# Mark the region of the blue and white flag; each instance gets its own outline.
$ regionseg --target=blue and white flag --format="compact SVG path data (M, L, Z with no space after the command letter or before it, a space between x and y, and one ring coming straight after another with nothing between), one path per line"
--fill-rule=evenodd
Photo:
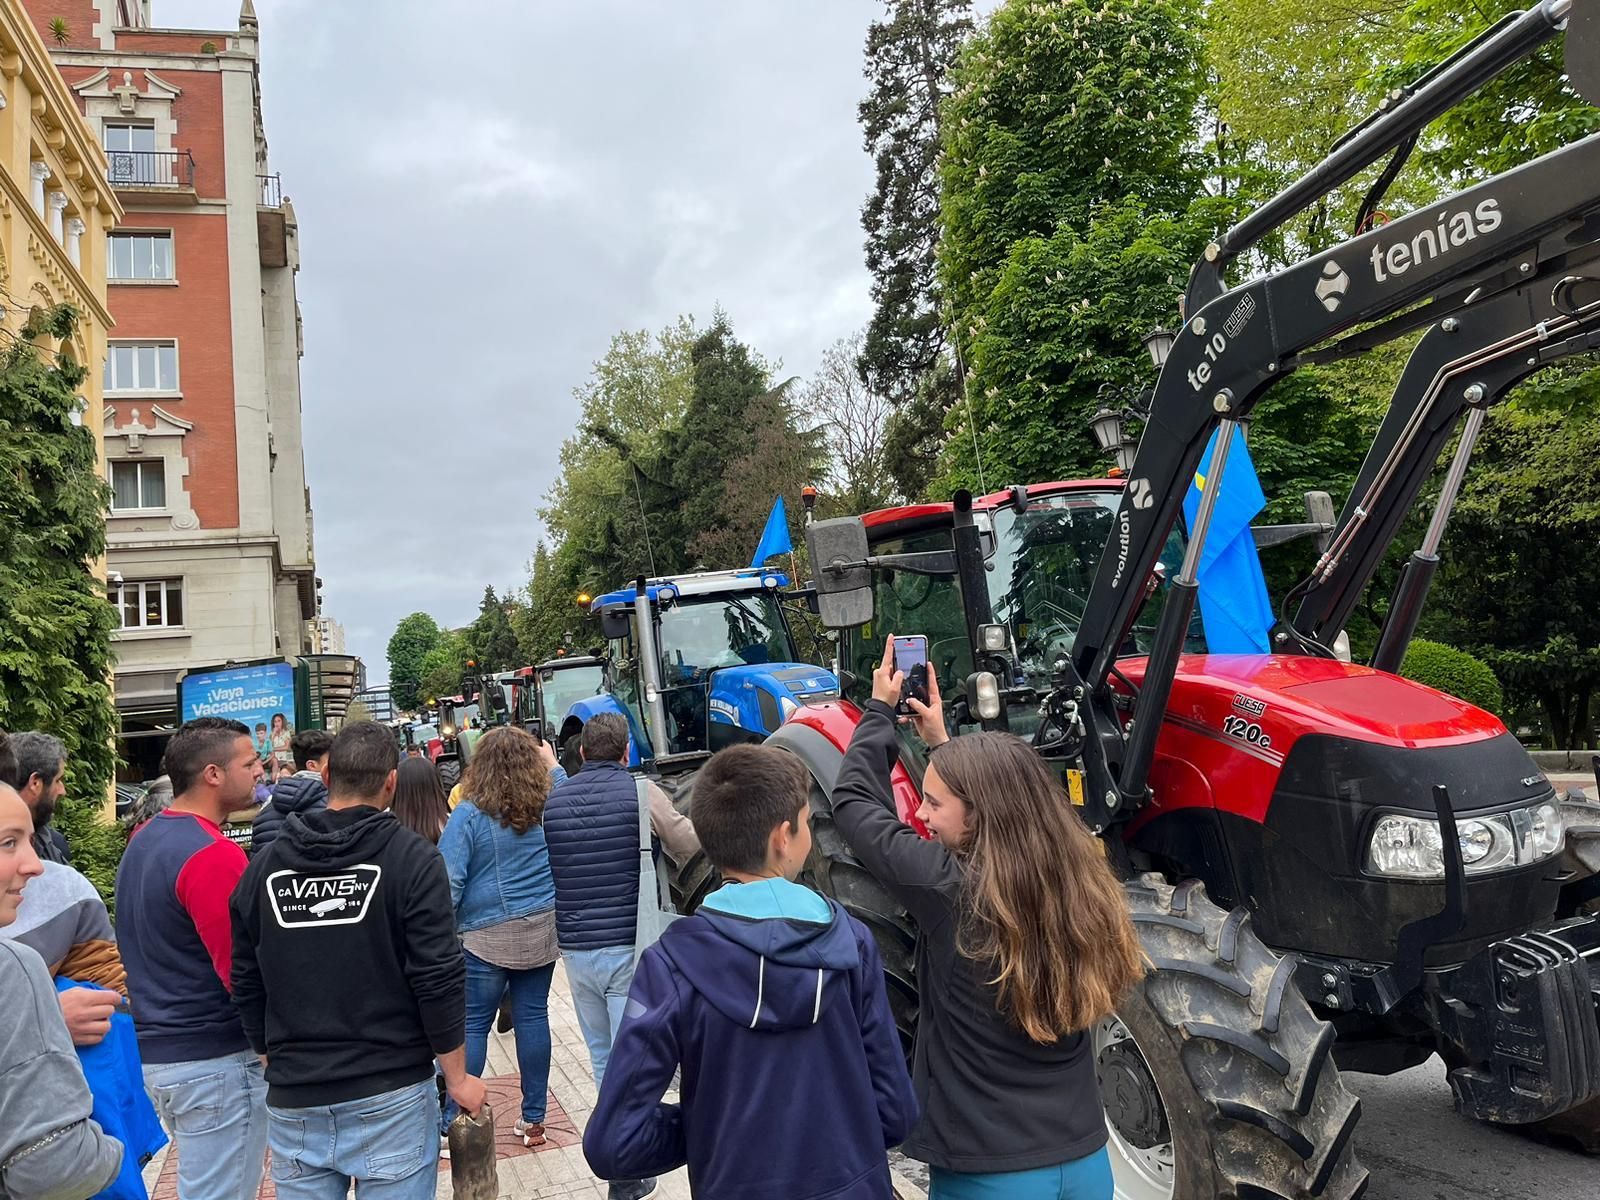
M752 568L762 567L771 556L792 552L792 544L788 525L784 497L780 494L775 500L751 563Z
M1250 523L1265 508L1265 498L1241 430L1235 428L1198 569L1199 600L1208 649L1214 653L1268 653L1268 632L1275 621ZM1183 503L1184 518L1192 531L1204 488L1219 485L1210 479L1210 467L1220 430L1213 433Z

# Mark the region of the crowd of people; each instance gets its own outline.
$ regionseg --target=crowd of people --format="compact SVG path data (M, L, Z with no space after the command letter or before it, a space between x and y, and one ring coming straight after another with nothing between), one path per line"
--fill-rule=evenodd
M399 755L389 730L366 721L292 736L292 766L256 817L250 855L222 832L230 816L255 808L264 759L249 726L216 717L186 722L165 750L174 799L130 838L116 879L115 924L48 821L63 788L66 755L48 734L19 734L0 744L0 1005L19 1017L0 1033L0 1200L145 1196L138 1170L171 1135L180 1200L253 1200L266 1167L283 1200L432 1198L451 1119L483 1110L488 1039L498 1017L513 1030L521 1091L513 1131L529 1149L546 1143L552 976L561 961L598 1092L583 1151L613 1200L644 1200L662 1175L686 1164L695 1196L891 1200L889 1149L929 1163L933 1199L1110 1200L1105 1125L1087 1032L1142 975L1140 951L1119 885L1049 769L1020 740L997 733L949 737L935 684L927 704L909 699L888 649L830 797L833 821L854 855L918 922L919 1027L909 1072L872 934L836 902L798 883L811 852L809 775L798 759L774 745L736 745L716 753L695 777L690 821L655 784L629 772L629 724L620 714L594 716L580 734L581 769L568 778L548 743L514 726L489 730L476 745L452 808L431 762ZM906 720L929 748L920 815L931 841L896 818L889 784ZM689 918L673 919L659 857L683 864L702 851L722 880ZM123 1076L95 1052L106 1039L120 1039Z

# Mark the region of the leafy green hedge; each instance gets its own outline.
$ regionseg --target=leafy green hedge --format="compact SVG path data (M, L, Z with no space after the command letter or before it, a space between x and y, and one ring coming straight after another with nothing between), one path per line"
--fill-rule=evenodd
M9 731L42 730L62 738L68 753L67 797L57 815L84 872L109 896L122 840L114 826L98 823L99 808L114 775L116 718L111 695L111 633L118 619L90 565L104 552L110 489L97 469L95 438L90 426L74 423L78 390L87 370L62 354L45 355L30 339L71 340L79 315L70 305L32 312L20 334L0 332L0 727Z
M1482 661L1469 653L1440 643L1420 639L1412 641L1398 672L1403 676L1459 698L1497 715L1504 710L1504 696L1502 686L1493 671Z

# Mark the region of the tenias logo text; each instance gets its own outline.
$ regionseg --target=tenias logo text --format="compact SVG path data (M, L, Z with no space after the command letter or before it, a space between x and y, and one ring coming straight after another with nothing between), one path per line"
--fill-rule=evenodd
M1381 282L1404 275L1414 267L1426 263L1499 228L1503 219L1497 199L1487 198L1470 211L1440 212L1435 227L1420 229L1409 242L1401 241L1384 246L1381 242L1373 247L1370 260L1376 282Z

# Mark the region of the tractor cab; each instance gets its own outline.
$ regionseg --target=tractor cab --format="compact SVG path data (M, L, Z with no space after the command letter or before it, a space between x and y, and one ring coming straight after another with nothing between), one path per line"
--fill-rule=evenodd
M633 731L635 762L704 755L736 742L762 740L804 704L838 697L838 682L830 670L800 662L781 591L789 582L782 573L753 568L647 580L594 598L590 610L600 616L607 646L604 658L605 694L578 701L560 721L563 744L593 713L609 709L626 713Z
M946 704L958 726L1002 728L1032 738L1041 721L1041 702L1053 689L1060 662L1070 652L1099 559L1115 525L1123 485L1116 479L1021 486L971 501L970 518L976 537L958 538L958 504L921 504L876 511L863 517L868 553L875 558L933 555L940 557L872 571L872 619L843 633L841 653L845 694L860 704L871 694L871 677L889 633L926 635L930 661ZM1170 580L1176 576L1184 547L1183 531L1175 527L1150 586L1151 594L1122 647L1126 656L1147 654ZM1191 620L1185 650L1205 651L1198 614ZM999 700L999 713L985 720L976 693L980 689ZM962 565L958 541L974 548L978 562Z

